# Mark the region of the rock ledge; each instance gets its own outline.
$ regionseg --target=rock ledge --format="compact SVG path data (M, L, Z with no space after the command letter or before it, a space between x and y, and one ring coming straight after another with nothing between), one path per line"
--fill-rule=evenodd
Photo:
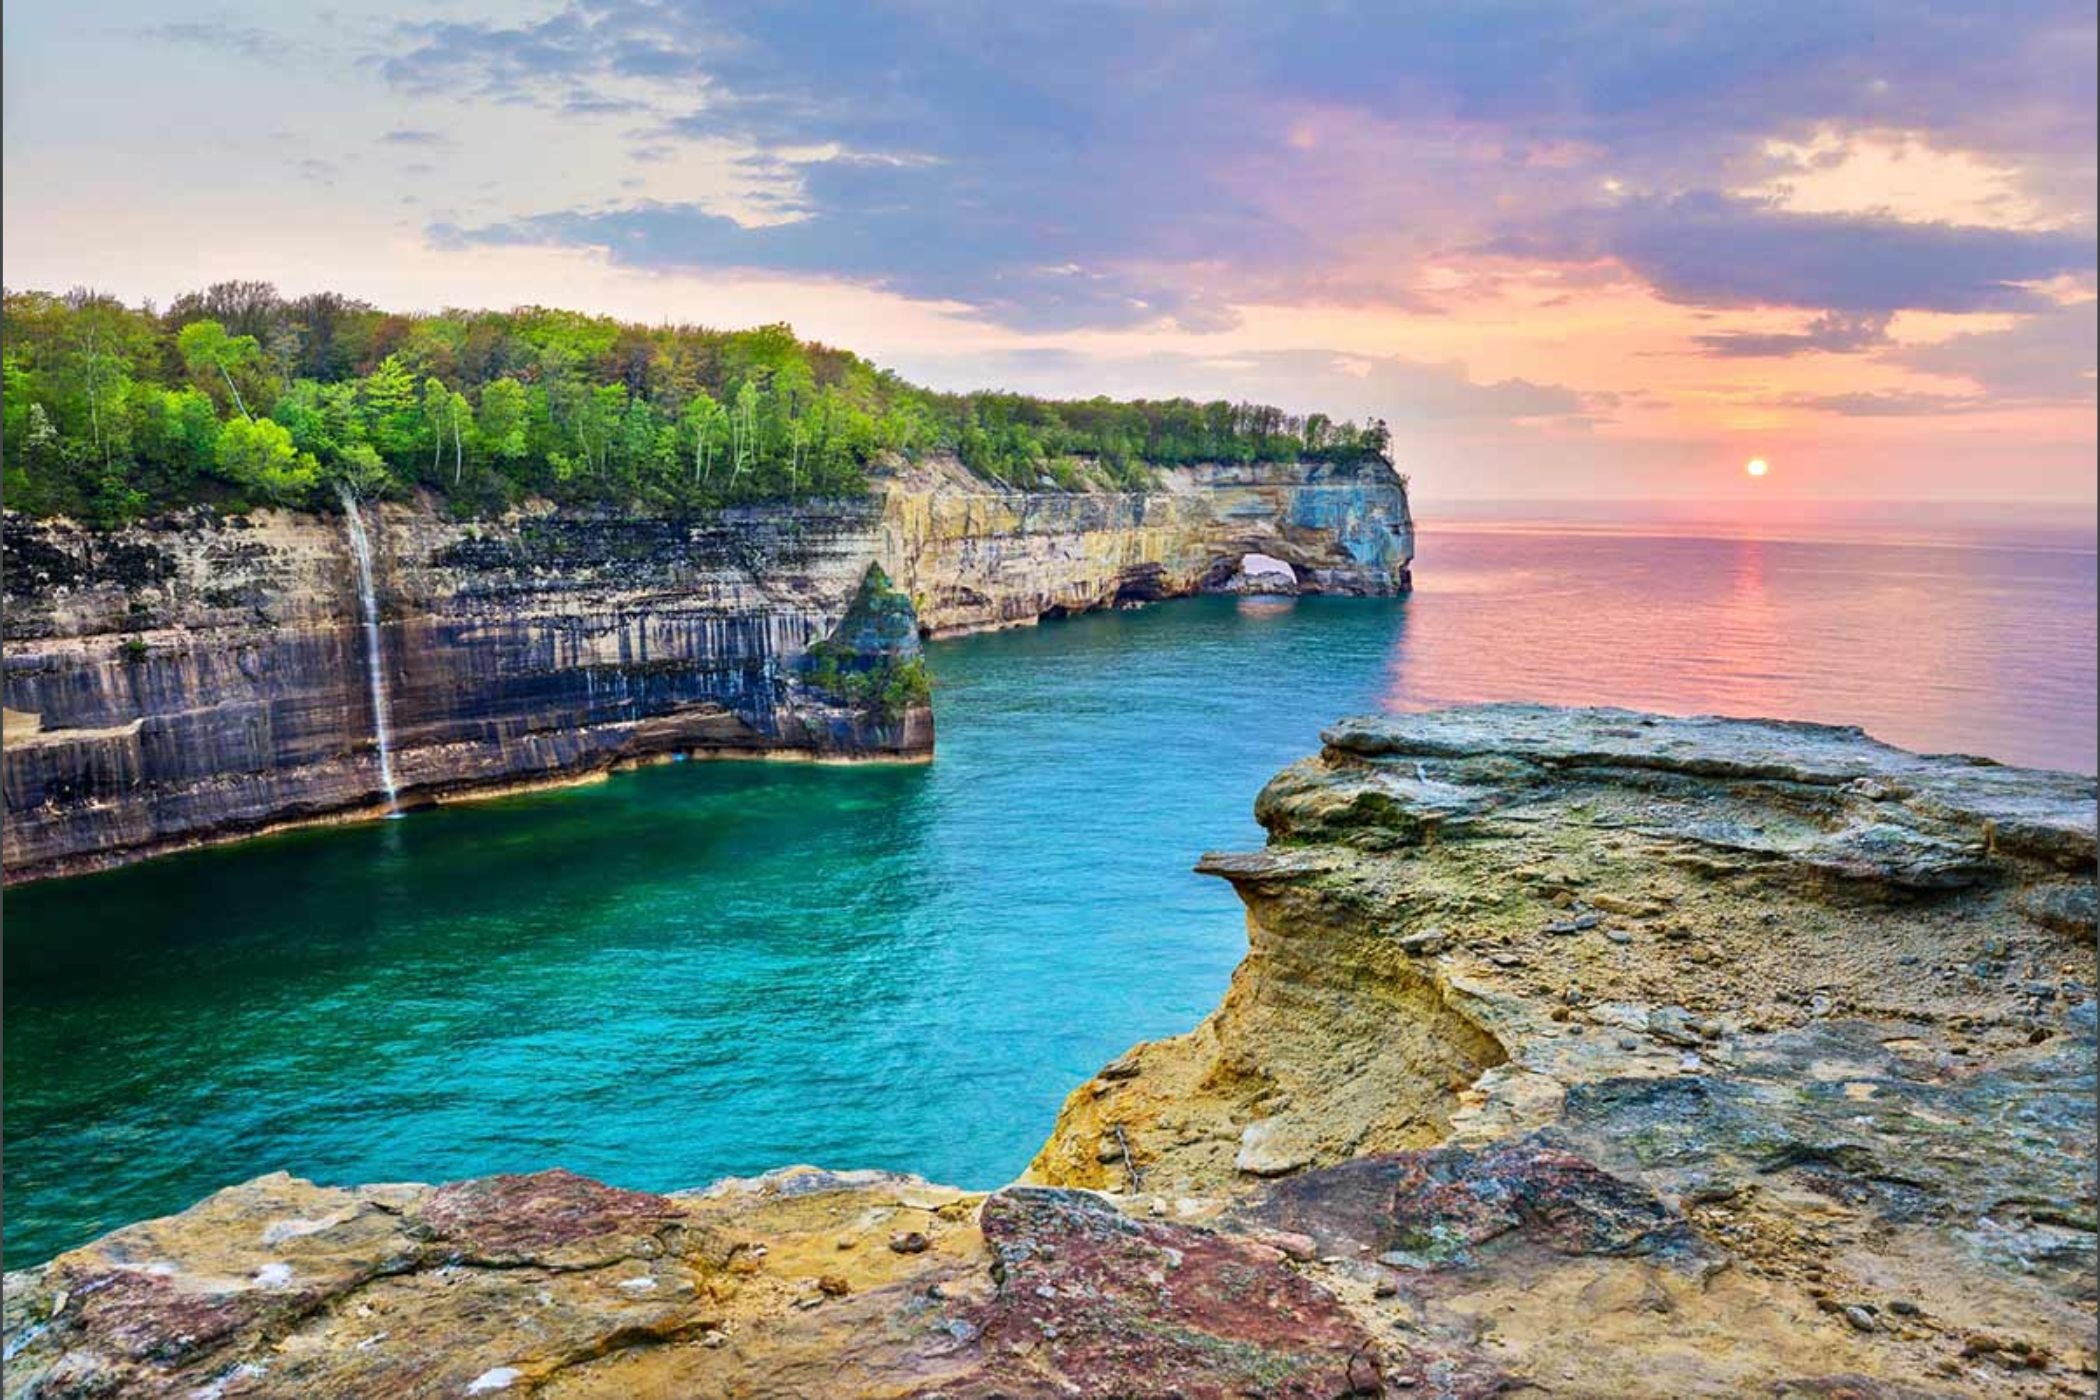
M717 1396L962 1397L1105 1396L2063 1396L2091 1394L2095 1365L2094 780L1900 752L1850 729L1496 705L1342 723L1260 794L1266 851L1204 858L1247 902L1251 950L1222 1006L1190 1035L1135 1047L1074 1093L1025 1183L983 1197L890 1175L794 1169L666 1197L619 1190L564 1173L344 1190L267 1176L7 1278L7 1396Z

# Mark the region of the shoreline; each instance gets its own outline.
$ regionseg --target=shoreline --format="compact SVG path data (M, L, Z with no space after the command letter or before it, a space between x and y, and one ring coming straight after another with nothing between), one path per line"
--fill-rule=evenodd
M151 844L101 851L22 871L9 869L0 880L0 888L11 889L115 871L176 854L224 847L298 831L382 821L436 808L477 803L600 784L619 773L679 763L798 763L828 766L921 766L933 763L935 754L833 753L787 746L768 746L743 749L716 747L664 751L620 758L573 772L468 785L427 793L413 791L390 807L372 802L274 821L255 828L228 829Z
M783 1167L662 1193L613 1187L560 1168L423 1185L320 1186L276 1171L7 1274L15 1365L173 1400L231 1375L248 1395L481 1393L522 1382L555 1394L790 1394L815 1365L844 1397L1000 1393L1389 1394L1430 1386L1474 1400L1524 1387L1577 1396L1873 1392L1932 1374L1948 1396L2056 1396L2100 1366L2090 1346L2094 780L1896 749L1845 726L1504 704L1342 720L1261 791L1265 846L1203 858L1245 905L1247 945L1229 987L1197 1027L1132 1047L1073 1088L1033 1163L1015 1183L983 1192L889 1171Z

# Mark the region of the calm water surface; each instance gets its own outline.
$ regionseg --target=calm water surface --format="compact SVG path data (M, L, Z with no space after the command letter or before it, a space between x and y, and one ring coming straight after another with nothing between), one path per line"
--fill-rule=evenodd
M1019 1173L1071 1087L1134 1040L1185 1030L1213 1006L1243 945L1238 906L1225 885L1188 873L1201 851L1258 843L1249 808L1258 786L1342 713L1518 697L1842 720L1906 744L2091 772L2095 762L2095 559L2089 534L1802 540L1492 526L1425 528L1414 596L1405 600L1198 600L934 645L941 755L918 770L691 763L646 770L594 786L268 839L9 893L5 901L5 1260L16 1268L130 1220L179 1209L216 1187L276 1168L330 1182L431 1180L560 1164L624 1185L668 1190L797 1161L895 1168L982 1188Z

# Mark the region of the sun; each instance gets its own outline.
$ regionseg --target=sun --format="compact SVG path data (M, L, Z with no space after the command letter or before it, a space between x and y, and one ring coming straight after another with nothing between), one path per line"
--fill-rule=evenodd
M1769 463L1761 457L1752 459L1746 464L1745 469L1748 475L1754 478L1762 478L1769 472Z

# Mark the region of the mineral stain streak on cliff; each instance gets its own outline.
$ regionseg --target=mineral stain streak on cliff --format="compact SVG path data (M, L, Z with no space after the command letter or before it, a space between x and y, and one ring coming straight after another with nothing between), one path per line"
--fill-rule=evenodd
M1251 947L1224 1006L1192 1035L1136 1048L1075 1091L1026 1183L979 1196L900 1177L796 1169L665 1197L613 1189L561 1172L429 1186L326 1188L276 1175L227 1189L180 1216L134 1225L5 1281L8 1397L642 1396L991 1400L991 1396L1440 1397L2054 1397L2090 1394L2095 1372L2095 786L2092 780L1898 752L1849 729L1496 706L1344 723L1261 794L1266 850L1205 860L1247 899Z
M930 756L934 729L918 637L1229 585L1241 557L1256 550L1290 562L1303 589L1374 593L1402 589L1413 542L1403 483L1384 464L1215 466L1162 470L1152 491L1015 491L938 458L904 470L863 500L730 509L698 522L536 510L485 523L459 523L422 504L366 504L367 560L357 558L342 519L272 512L226 521L201 512L111 534L6 517L5 870L10 881L87 868L300 821L335 819L403 805L547 783L677 753L903 760Z

